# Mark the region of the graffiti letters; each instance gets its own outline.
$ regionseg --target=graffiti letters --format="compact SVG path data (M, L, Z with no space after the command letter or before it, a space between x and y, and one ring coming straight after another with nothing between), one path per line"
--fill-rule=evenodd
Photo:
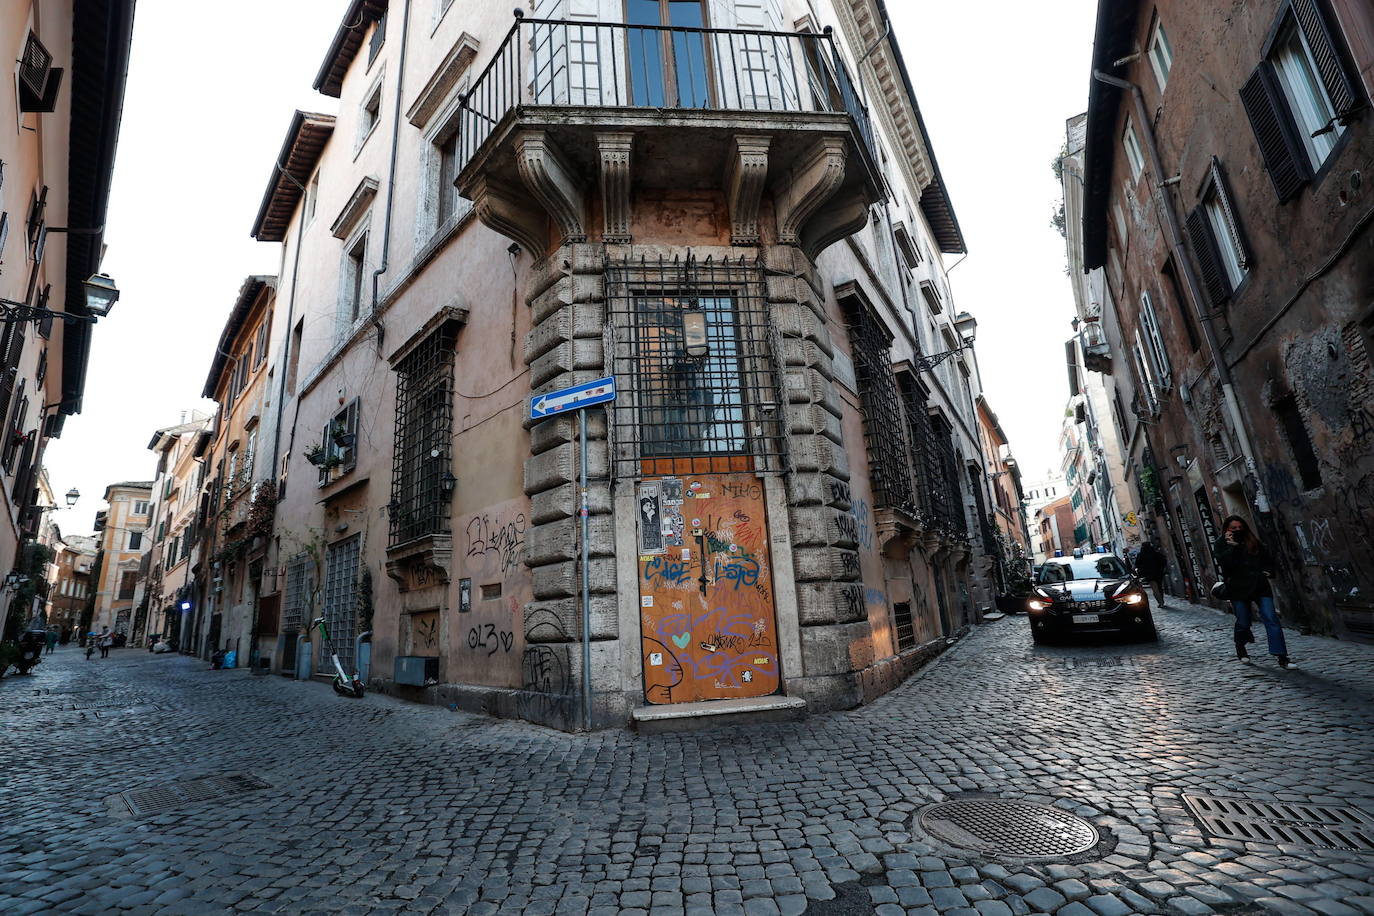
M829 486L830 497L832 505L848 506L851 502L851 490L849 484L843 481L830 481Z
M855 620L863 616L864 602L864 589L858 585L851 584L839 587L839 601L842 607L845 620Z
M513 647L514 639L513 631L499 630L495 625L488 623L470 628L467 635L467 644L470 649L477 650L485 649L488 656L494 655L498 650L509 653Z
M852 551L840 551L838 555L842 575L845 577L857 577L860 573L859 558L857 553Z
M519 711L522 717L538 721L562 721L568 719L572 710L571 681L563 659L551 646L536 645L526 648L521 660L521 677L522 693L518 703Z
M512 519L505 520L485 514L471 518L466 526L467 546L467 556L479 558L493 554L499 561L501 573L506 573L520 565L522 558L527 524L525 514L519 513Z
M720 491L730 497L756 500L761 498L761 488L756 484L725 481L720 484Z
M743 585L752 587L759 582L760 574L760 568L758 562L750 557L717 557L715 564L715 577L732 583L736 591Z
M679 585L687 581L690 575L690 563L674 561L662 555L654 556L645 564L643 576L646 582L655 583L661 583L673 586Z

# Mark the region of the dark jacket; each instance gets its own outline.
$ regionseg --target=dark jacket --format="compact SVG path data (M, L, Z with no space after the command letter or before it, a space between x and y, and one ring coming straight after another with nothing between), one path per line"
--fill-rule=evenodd
M1276 571L1273 555L1262 544L1255 553L1250 553L1243 544L1229 544L1223 535L1213 546L1213 552L1226 584L1227 598L1234 600L1254 600L1260 597L1272 597L1272 592L1266 572L1272 574Z
M1139 551L1135 561L1135 570L1140 577L1148 581L1152 581L1163 578L1166 570L1166 559L1163 553L1152 545L1143 545Z

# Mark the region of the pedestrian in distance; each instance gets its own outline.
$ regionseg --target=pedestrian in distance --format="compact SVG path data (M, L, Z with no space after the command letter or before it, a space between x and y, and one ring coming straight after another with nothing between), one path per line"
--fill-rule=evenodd
M86 659L89 661L93 656L95 649L95 633L90 633L86 641L85 652Z
M1166 556L1152 542L1144 542L1138 550L1134 562L1134 566L1137 576L1150 586L1154 594L1157 607L1166 607L1164 599L1163 581L1167 568Z
M1290 659L1269 581L1275 575L1276 563L1272 553L1260 542L1244 519L1234 515L1224 519L1222 535L1213 546L1213 552L1221 571L1224 583L1224 598L1230 601L1236 617L1234 630L1236 657L1241 663L1250 663L1246 644L1255 642L1251 628L1252 609L1257 609L1266 632L1269 652L1276 657L1279 667L1290 670L1298 667Z
M104 628L97 641L102 659L108 658L110 649L113 641L111 633L108 628Z
M52 654L59 639L59 635L56 627L49 627L46 632L45 640L46 644L46 654Z

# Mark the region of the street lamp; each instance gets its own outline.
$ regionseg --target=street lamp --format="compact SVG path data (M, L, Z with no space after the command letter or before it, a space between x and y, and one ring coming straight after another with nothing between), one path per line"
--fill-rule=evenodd
M74 507L80 496L79 491L74 487L65 494L65 500L68 507Z
M87 315L78 315L66 312L57 312L47 308L7 299L0 298L0 324L39 322L49 319L56 319L73 323L93 323L99 318L106 317L121 293L107 274L94 274L82 284L85 291Z
M976 334L976 319L970 314L964 311L954 322L955 328L962 341L960 345L951 349L930 355L917 355L914 360L919 371L931 371L936 366L964 350L973 348Z

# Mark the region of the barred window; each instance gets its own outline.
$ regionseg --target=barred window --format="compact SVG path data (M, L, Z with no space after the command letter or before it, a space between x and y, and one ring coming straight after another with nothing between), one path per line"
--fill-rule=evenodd
M622 261L607 264L609 314L614 330L613 359L619 397L612 412L616 473L622 476L780 470L782 453L778 390L761 272L756 262L702 260L686 259Z
M444 474L449 471L452 430L453 371L456 324L447 321L422 341L396 364L397 381L396 414L390 518L390 543L394 546L425 536L448 533L448 514L443 485Z
M302 552L292 558L287 568L285 596L283 608L283 626L286 632L299 631L303 626L308 601L310 562L308 554Z
M899 380L914 460L915 505L929 523L957 534L968 534L959 486L958 463L954 452L951 426L941 418L931 416L927 406L927 393L913 374L904 371Z
M861 400L865 442L875 506L913 509L912 466L906 439L899 392L890 357L891 335L867 306L852 296L843 300L857 384Z
M323 614L329 638L321 644L320 668L327 671L326 663L332 654L337 654L346 672L351 673L355 671L356 606L358 602L357 585L360 551L361 535L355 535L327 547Z

